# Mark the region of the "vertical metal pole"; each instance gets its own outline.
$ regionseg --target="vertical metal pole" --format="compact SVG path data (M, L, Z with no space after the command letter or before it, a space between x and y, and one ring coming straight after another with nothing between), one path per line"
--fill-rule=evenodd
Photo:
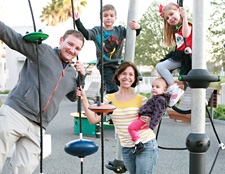
M129 5L128 13L127 28L126 38L125 47L125 60L128 61L134 62L135 47L136 35L136 31L131 29L129 26L129 22L136 20L137 22L138 10L138 6L139 0L130 0Z
M206 89L202 88L192 88L192 103L191 126L191 133L188 138L189 138L189 142L194 142L191 150L190 151L190 158L189 173L191 174L196 173L201 174L205 174L205 154L204 150L199 150L199 148L206 137L205 132L205 105L206 93ZM193 69L206 69L206 61L205 59L206 47L206 0L199 0L197 1L193 0L193 37L193 58L192 65Z
M104 62L103 53L104 55L103 48L103 0L100 0L100 4L101 14L100 13L101 19L101 103L103 103L104 83L104 67L103 60ZM102 174L104 174L104 132L103 130L104 128L103 113L101 113L101 147L102 169Z
M77 110L79 114L80 130L80 140L84 139L83 138L82 129L82 124L81 109L81 98L80 96L78 97ZM73 27L75 31L76 29L75 25L74 10L74 5L73 0L71 0L72 15L73 21ZM78 74L77 87L80 87L81 83L81 75L79 71ZM81 170L81 174L83 174L83 158L80 158ZM79 59L78 54L77 56L77 62Z

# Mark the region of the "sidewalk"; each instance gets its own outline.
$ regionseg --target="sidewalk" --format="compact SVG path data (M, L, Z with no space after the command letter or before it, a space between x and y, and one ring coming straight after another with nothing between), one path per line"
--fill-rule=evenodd
M43 174L81 174L80 165L80 159L77 157L69 155L64 151L64 147L67 142L74 140L79 139L79 135L74 135L73 131L74 127L74 118L69 114L72 112L76 112L77 108L77 103L68 102L70 101L64 99L60 106L59 113L49 126L47 129L46 134L51 134L52 150L51 155L45 158L43 162ZM177 151L165 150L159 149L159 157L153 174L189 174L189 150ZM184 122L179 123L167 117L163 118L158 139L159 146L168 147L186 147L185 145L186 139L191 130L190 123ZM83 166L84 168L84 174L101 174L101 143L100 138L95 138L95 136L84 136L84 138L95 142L99 147L99 150L95 153L84 158ZM206 173L209 173L219 147L218 142L212 128L211 123L206 122L206 133L210 138L211 144L209 149L206 154ZM114 132L114 130L104 130L104 163L107 163L108 160L113 161L116 156L116 142ZM213 170L212 174L224 174L225 170L224 166L225 160L225 154L224 150L221 150ZM219 122L214 124L222 142L225 143L225 124ZM9 159L7 159L2 174L9 174ZM104 167L104 174L113 174L114 172L109 170ZM39 174L39 167L35 170L34 174Z

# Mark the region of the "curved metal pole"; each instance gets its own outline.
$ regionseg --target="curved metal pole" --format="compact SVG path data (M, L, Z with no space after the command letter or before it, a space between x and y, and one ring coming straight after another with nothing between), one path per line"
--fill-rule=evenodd
M30 0L28 0L30 10L33 24L34 30L35 33L36 31L36 27L34 17L32 8Z
M39 96L39 110L40 114L39 112L40 120L40 150L41 148L40 155L40 173L42 174L43 172L43 133L42 116L42 109L41 92L40 71L40 64L38 52L38 40L35 42L36 44L37 59L38 65L38 80ZM35 32L36 32L36 28L33 12L30 0L28 0L29 6L31 13L33 23L34 31Z
M179 7L183 7L183 0L177 0L177 4Z
M73 0L71 0L71 5L72 11L73 25L74 30L75 28L75 24L74 11L74 5Z

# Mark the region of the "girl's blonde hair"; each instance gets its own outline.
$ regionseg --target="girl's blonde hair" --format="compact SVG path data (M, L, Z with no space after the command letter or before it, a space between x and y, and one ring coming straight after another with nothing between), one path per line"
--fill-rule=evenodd
M166 5L165 5L162 10L162 17L164 20L164 45L167 46L171 47L172 46L176 43L175 32L176 26L169 25L169 24L164 18L164 14L165 10L171 9L174 10L179 10L179 8L176 4L170 3Z

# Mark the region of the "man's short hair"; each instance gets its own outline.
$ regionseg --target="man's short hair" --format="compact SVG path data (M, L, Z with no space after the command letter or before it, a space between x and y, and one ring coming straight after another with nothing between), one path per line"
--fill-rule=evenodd
M64 41L68 36L68 35L72 35L81 40L83 43L82 48L84 44L84 38L83 34L79 31L72 29L68 30L64 33L63 38Z

